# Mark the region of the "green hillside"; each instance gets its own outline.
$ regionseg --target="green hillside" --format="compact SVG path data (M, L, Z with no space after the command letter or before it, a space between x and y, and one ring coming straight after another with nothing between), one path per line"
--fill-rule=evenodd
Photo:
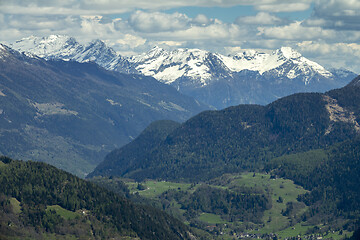
M173 130L159 143L146 148L139 146L141 153L133 151L134 145L143 142L141 134L132 144L132 148L127 147L110 153L103 162L90 176L119 176L141 180L148 178L155 179L190 181L208 180L226 173L235 173L245 171L261 171L272 158L321 148L358 136L360 132L359 118L360 102L352 99L359 99L360 87L353 84L346 87L324 94L316 93L296 94L278 100L266 106L250 105L241 105L218 111L206 111L190 119ZM148 136L146 142L153 141ZM154 141L158 142L155 136Z
M102 239L190 239L192 235L187 227L177 220L160 211L150 207L136 205L111 191L106 190L63 171L43 163L15 161L1 156L0 175L0 239L7 239Z
M341 217L352 219L360 218L360 205L358 200L360 197L360 187L358 183L358 179L360 175L360 137L334 145L324 150L319 150L298 154L280 157L271 161L268 166L268 169L273 169L272 174L293 180L307 189L312 191L299 197L299 199L309 205L313 206L306 218L319 218L326 222L326 218Z

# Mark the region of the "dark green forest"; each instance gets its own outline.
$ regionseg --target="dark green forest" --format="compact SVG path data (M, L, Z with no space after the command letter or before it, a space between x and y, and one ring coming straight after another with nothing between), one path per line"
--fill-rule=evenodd
M172 200L175 200L181 204L181 209L187 210L185 215L188 215L188 220L198 217L200 212L212 213L220 216L228 221L238 221L260 223L263 216L264 211L271 208L271 202L266 195L262 192L257 193L252 190L243 188L234 190L222 189L205 185L196 189L193 193L189 192L184 192L173 190L167 191L160 196L162 203L166 205L166 203L170 204Z
M360 175L360 137L355 139L336 144L324 150L322 149L309 152L285 156L272 160L266 168L274 175L294 180L295 183L303 186L312 192L299 196L299 199L308 205L312 206L306 217L313 218L317 218L321 217L323 219L341 217L349 219L355 219L360 218L360 206L359 202L360 196L360 188L358 179Z
M298 94L280 99L266 106L250 105L241 105L218 111L206 111L194 117L177 127L159 142L158 138L141 135L129 145L110 153L90 176L118 176L132 178L140 181L146 178L185 181L203 181L220 176L225 173L235 173L245 171L262 171L268 162L273 158L288 154L292 154L326 147L345 140L353 138L358 135L356 122L352 119L359 113L360 100L357 105L352 100L351 95L359 95L350 88L344 88L327 94L314 93ZM330 105L341 110L342 112L329 113ZM338 114L343 117L338 120L332 120L329 114ZM130 161L125 161L130 154ZM140 149L140 153L133 150Z
M142 239L191 239L189 229L179 221L162 212L151 207L136 205L122 197L110 191L51 166L44 163L16 161L6 157L0 157L0 193L1 211L0 230L3 240L10 236L40 238L47 234L55 234L60 235L71 234L78 238L104 239L123 236L138 237ZM79 213L79 216L71 220L64 219L52 210L47 207L57 205L70 212ZM20 202L21 212L15 214L10 203L12 198Z

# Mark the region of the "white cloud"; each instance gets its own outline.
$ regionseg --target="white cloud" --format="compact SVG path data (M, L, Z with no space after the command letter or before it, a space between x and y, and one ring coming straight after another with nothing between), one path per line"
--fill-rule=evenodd
M342 68L349 69L359 74L360 72L360 67L357 60L360 58L360 44L352 43L327 43L323 41L305 41L297 44L297 49L304 54L303 55L312 59L327 67L338 68Z
M149 12L137 11L129 17L129 23L136 31L145 32L160 32L171 31L182 30L188 28L190 20L185 14L178 13L168 14L157 12Z
M332 30L325 30L319 27L307 27L302 25L302 22L298 21L285 26L267 27L259 27L259 34L267 38L277 39L292 40L300 40L325 39L329 39L337 37L336 32Z
M25 0L13 0L1 5L1 11L8 14L21 14L44 15L66 15L70 14L75 15L103 14L116 14L134 11L135 9L152 10L161 10L182 7L196 6L197 7L229 7L239 5L243 5L254 6L254 8L261 11L278 12L283 12L300 11L308 9L313 0L228 0L156 0L152 1L146 0L73 0L66 0L62 1L52 0L45 1L41 0L23 1Z
M210 24L211 22L211 20L206 16L202 14L200 14L196 16L192 21L192 23L205 26L206 25Z
M357 31L360 30L360 0L330 0L332 1L324 0L317 0L314 10L313 16L304 23L313 26L319 26L324 28L342 30L353 30Z
M295 2L291 2L285 1L282 3L278 1L279 2L277 2L270 4L260 4L255 6L256 9L261 11L276 12L291 12L304 11L310 8L310 1L298 2L300 1Z
M136 0L65 0L61 1L49 0L34 0L30 1L18 0L5 1L0 0L0 30L1 42L10 42L31 35L46 36L50 34L64 34L72 36L82 42L87 42L98 38L102 39L116 50L124 54L132 54L145 51L156 44L169 49L179 47L200 48L212 51L231 52L245 48L274 49L284 46L290 46L295 47L307 57L329 66L333 62L352 69L358 69L360 52L358 43L360 39L360 0L227 0ZM200 14L192 18L182 13L176 13L168 14L161 11L165 9L194 6L201 7L229 7L239 5L253 6L254 10L259 11L253 16L239 17L234 24L225 23L211 17ZM279 16L278 12L289 12L306 10L311 6L315 6L312 16L302 21L292 22ZM111 18L106 14L119 14L125 12L131 13L129 19Z
M238 25L234 24L229 24L215 23L204 27L202 26L192 26L186 29L173 32L170 34L166 32L162 33L161 32L153 33L146 36L153 37L159 39L167 38L173 41L185 41L208 40L216 40L233 39L238 38L246 34L246 30L242 30Z
M274 15L272 15L266 12L260 12L253 16L249 16L241 17L237 18L235 22L240 25L240 24L259 25L281 25L289 22L288 20L280 18Z
M141 37L129 34L125 34L123 38L121 39L116 40L116 43L119 44L125 45L129 45L130 48L135 48L144 45L146 43L146 39L142 38Z

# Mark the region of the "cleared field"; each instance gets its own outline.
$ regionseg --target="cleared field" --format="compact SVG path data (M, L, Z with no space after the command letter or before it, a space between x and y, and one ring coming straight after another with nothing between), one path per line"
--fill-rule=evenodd
M78 216L80 216L80 214L79 213L70 211L65 209L58 205L51 205L53 206L49 206L45 209L48 211L53 210L58 214L65 219L69 220L74 219Z
M10 198L10 204L12 205L13 211L15 214L19 214L23 211L21 209L20 202L15 198Z
M148 180L150 181L140 182L142 183L128 182L127 184L131 193L135 193L137 192L142 196L144 197L153 199L160 195L164 192L171 189L176 189L184 191L190 189L191 185L191 184L182 183L168 182L162 181ZM143 190L139 190L138 188L138 184L142 185L145 189Z
M300 186L295 184L291 180L280 178L272 178L267 174L249 172L238 175L226 175L222 177L208 182L207 184L214 188L228 189L231 191L236 191L237 187L246 187L258 191L262 191L271 198L272 205L271 209L265 211L262 220L263 224L258 224L239 222L230 222L223 219L220 215L204 212L200 213L195 219L202 222L207 226L221 226L222 235L215 239L233 239L236 234L246 232L258 235L276 233L279 239L284 239L290 237L303 236L307 235L308 230L316 226L309 226L295 220L297 216L301 216L308 208L305 204L301 203L297 200L298 195L308 192ZM132 194L137 193L143 197L158 201L160 195L166 191L172 189L180 191L187 191L192 194L203 183L197 184L191 184L149 180L140 183L128 181L127 184ZM186 210L182 209L180 204L173 200L166 211L181 219L185 219ZM346 235L351 237L351 233L347 232L342 233L338 232L328 233L322 235L323 239L343 239ZM298 207L289 214L283 214L287 211L288 203L294 204ZM184 223L189 224L188 218Z

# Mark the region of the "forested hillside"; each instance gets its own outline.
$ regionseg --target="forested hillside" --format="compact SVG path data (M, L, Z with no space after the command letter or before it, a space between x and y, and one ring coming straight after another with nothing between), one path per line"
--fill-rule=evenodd
M294 180L294 182L312 191L308 193L300 196L300 200L311 206L313 210L309 211L308 218L323 218L327 216L335 217L342 217L352 219L360 218L360 205L358 200L360 197L360 187L358 183L358 178L360 175L360 137L355 139L336 144L324 150L319 150L292 155L285 156L272 160L266 168L274 175Z
M136 205L118 195L44 163L16 161L5 157L0 157L0 235L1 239L23 238L44 239L52 238L65 239L71 238L82 239L101 239L114 238L119 239L123 236L127 236L131 239L190 239L192 235L187 227L177 220L160 211L150 207Z
M160 83L153 78L134 75L122 74L105 70L92 62L82 63L70 61L48 61L34 56L22 54L0 44L0 153L7 156L25 160L43 161L82 177L91 172L107 153L118 147L125 145L138 135L152 122L156 120L167 119L178 121L184 121L207 107L191 98L181 94L171 87Z
M356 79L344 88L332 91L325 94L313 93L296 94L278 100L266 106L252 105L241 105L218 111L206 111L192 118L175 129L162 141L151 149L145 148L143 153L127 152L128 148L117 150L109 154L101 165L90 175L110 175L127 177L141 180L146 178L196 181L210 179L226 173L240 172L246 170L252 170L261 171L270 159L284 155L322 148L358 136L360 131L359 119L360 105L359 96L360 89ZM125 162L123 156L132 155L131 162ZM141 136L132 143L141 142ZM108 170L104 169L104 165L108 166Z

